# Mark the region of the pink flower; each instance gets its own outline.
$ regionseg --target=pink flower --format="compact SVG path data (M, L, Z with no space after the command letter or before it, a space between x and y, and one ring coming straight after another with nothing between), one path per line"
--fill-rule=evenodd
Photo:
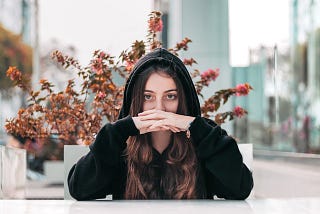
M214 70L213 69L209 69L205 71L201 74L201 80L205 85L209 85L209 83L213 80L214 82L219 75L219 70L218 68Z
M151 19L147 22L149 22L149 27L150 31L157 32L161 32L163 28L163 23L161 19L159 18L155 18Z
M250 85L247 83L243 84L241 84L237 85L235 89L236 89L236 96L244 96L248 95L248 94L250 90L251 89L252 89Z
M99 57L103 59L106 55L104 52L100 52L100 53Z
M240 106L236 106L233 110L234 115L240 118L246 114L246 111L242 108Z
M98 75L99 75L103 74L103 70L102 70L101 66L94 65L92 66L91 67L91 68L93 71L94 72Z
M106 94L105 93L100 91L97 95L98 97L102 99L106 97Z

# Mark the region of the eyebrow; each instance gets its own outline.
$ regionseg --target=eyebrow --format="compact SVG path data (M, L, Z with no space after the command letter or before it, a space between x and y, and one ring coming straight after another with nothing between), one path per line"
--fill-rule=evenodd
M170 90L166 90L165 93L172 92L173 91L177 91L177 89L168 89ZM154 91L150 90L144 90L144 92L156 93Z

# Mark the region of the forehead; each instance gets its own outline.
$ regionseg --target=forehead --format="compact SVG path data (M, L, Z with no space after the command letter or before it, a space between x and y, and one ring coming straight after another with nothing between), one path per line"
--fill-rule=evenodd
M175 82L172 77L171 78L168 74L161 72L157 72L151 74L146 83L145 90L160 91L164 91L174 89L176 89L176 85Z

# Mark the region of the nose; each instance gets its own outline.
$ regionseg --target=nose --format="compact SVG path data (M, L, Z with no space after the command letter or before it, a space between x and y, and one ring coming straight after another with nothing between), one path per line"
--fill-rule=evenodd
M165 110L165 106L163 100L161 98L157 98L156 103L155 109L158 110L166 111Z

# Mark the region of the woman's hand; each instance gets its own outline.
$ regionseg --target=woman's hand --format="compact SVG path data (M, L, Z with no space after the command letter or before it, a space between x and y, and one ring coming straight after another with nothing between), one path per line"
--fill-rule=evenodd
M138 114L138 117L133 117L133 120L138 130L139 129L140 130L140 134L156 131L171 130L172 132L176 132L185 131L188 129L189 125L195 118L190 116L176 114L171 112L167 112L153 109L154 110L148 110Z
M148 132L160 131L169 130L168 128L162 127L156 127L151 129L150 127L156 122L158 121L156 120L152 120L142 121L140 117L139 116L137 117L132 117L134 123L136 127L140 132L140 134L144 134Z

